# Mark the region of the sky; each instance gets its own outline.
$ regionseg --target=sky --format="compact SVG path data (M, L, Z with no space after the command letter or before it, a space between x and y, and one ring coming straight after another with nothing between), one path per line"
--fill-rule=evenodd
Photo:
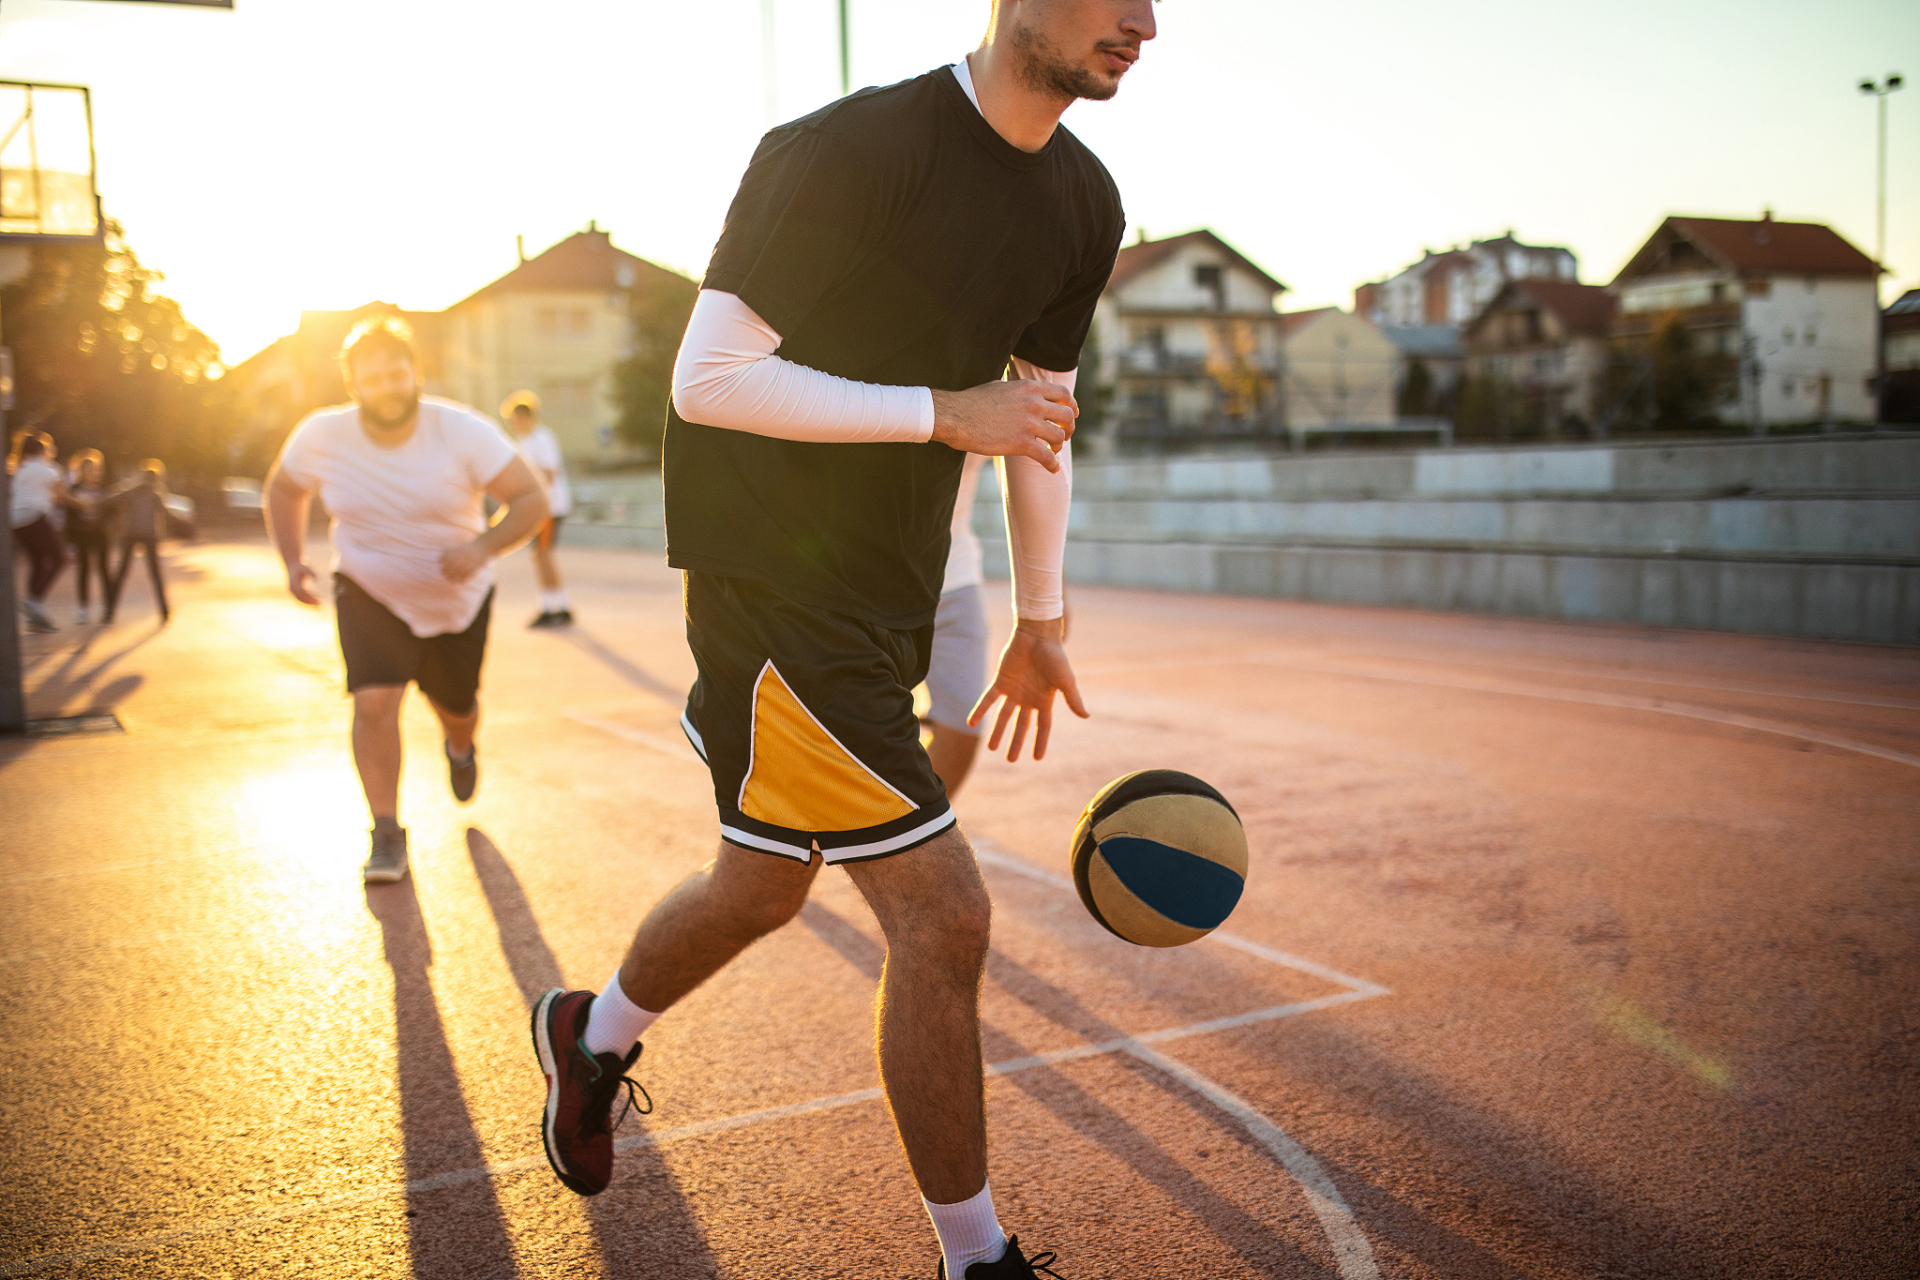
M595 221L625 249L698 278L767 114L761 0L238 0L235 11L95 0L0 0L0 78L85 84L92 88L101 196L139 254L233 364L297 325L302 309L346 309L377 298L412 309L442 309L514 266L516 235L534 253ZM1875 106L1855 85L1895 70L1920 77L1920 5L1907 0L1616 0L1604 6L1567 0L1318 0L1163 0L1158 34L1111 103L1076 103L1065 120L1115 174L1132 228L1156 237L1208 226L1289 286L1285 309L1351 304L1352 290L1438 249L1504 233L1576 251L1583 281L1606 284L1668 213L1822 221L1874 252ZM989 0L850 0L853 85L887 84L955 59L980 41ZM839 96L835 0L772 0L776 118L797 117ZM1920 84L1890 98L1886 297L1920 282Z

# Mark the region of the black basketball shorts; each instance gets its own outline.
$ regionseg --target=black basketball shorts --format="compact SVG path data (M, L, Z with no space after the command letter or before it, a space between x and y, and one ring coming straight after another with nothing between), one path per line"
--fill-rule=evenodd
M346 575L335 572L336 616L349 693L368 687L401 686L417 681L421 691L452 715L464 716L474 708L486 645L492 597L491 589L474 619L464 631L423 638L414 635L408 625Z
M686 635L699 672L681 726L710 769L724 839L740 846L807 862L816 848L828 864L874 859L913 849L952 827L956 819L920 741L911 691L926 677L934 626L895 630L795 603L759 582L690 571L685 574Z

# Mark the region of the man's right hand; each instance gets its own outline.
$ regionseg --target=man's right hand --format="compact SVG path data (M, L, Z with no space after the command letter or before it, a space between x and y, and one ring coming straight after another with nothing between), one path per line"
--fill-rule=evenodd
M288 565L288 589L295 599L310 606L317 606L321 603L317 592L318 580L313 568L302 562Z
M1052 383L1029 380L1008 380L987 383L961 392L932 391L936 418L931 438L960 451L991 456L1025 456L1037 460L1052 473L1060 470L1057 452L1072 436L1079 407L1069 390Z

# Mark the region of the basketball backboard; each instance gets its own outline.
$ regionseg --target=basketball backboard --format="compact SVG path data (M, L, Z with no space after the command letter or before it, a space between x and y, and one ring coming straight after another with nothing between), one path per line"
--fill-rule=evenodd
M103 227L95 185L95 168L89 92L85 87L0 81L0 241L64 241L101 238Z

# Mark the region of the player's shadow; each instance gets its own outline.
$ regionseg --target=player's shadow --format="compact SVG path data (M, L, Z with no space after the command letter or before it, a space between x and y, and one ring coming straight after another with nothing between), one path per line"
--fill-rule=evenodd
M481 1177L438 1188L417 1185L435 1176L482 1168L487 1161L463 1094L429 976L433 956L411 876L395 884L367 886L367 908L381 925L384 955L393 973L397 1062L405 1174L408 1184L406 1208L412 1274L417 1277L460 1277L464 1280L519 1276L513 1248L491 1178Z
M572 626L559 633L568 643L597 660L612 670L628 683L660 698L676 708L684 704L686 697L686 690L666 682L600 642L582 627Z
M1194 1176L1179 1160L1110 1109L1106 1104L1049 1066L1011 1073L1005 1079L1064 1122L1132 1168L1141 1178L1184 1207L1258 1273L1336 1277L1293 1243ZM1049 1018L1093 1042L1121 1038L1127 1033L1101 1021L1072 998L1036 978L997 952L988 954L988 978ZM884 960L884 948L824 905L811 900L802 908L801 921L820 939L860 971L878 981ZM1113 1055L1151 1084L1176 1097L1233 1141L1249 1147L1265 1161L1272 1157L1238 1122L1178 1081L1126 1055ZM983 1020L982 1048L989 1063L1028 1056L1031 1050Z
M614 1181L607 1191L587 1201L587 1212L604 1278L718 1275L720 1268L692 1211L658 1147L650 1144L617 1153ZM495 923L502 951L528 1009L550 988L567 986L560 965L543 934L519 879L494 842L478 828L468 828L465 843ZM528 1039L529 1107L533 1106L539 1084ZM616 1138L641 1132L633 1119L626 1120ZM572 1196L555 1182L555 1194ZM537 1144L537 1132L529 1125L528 1136ZM524 1021L514 1033L528 1036Z

